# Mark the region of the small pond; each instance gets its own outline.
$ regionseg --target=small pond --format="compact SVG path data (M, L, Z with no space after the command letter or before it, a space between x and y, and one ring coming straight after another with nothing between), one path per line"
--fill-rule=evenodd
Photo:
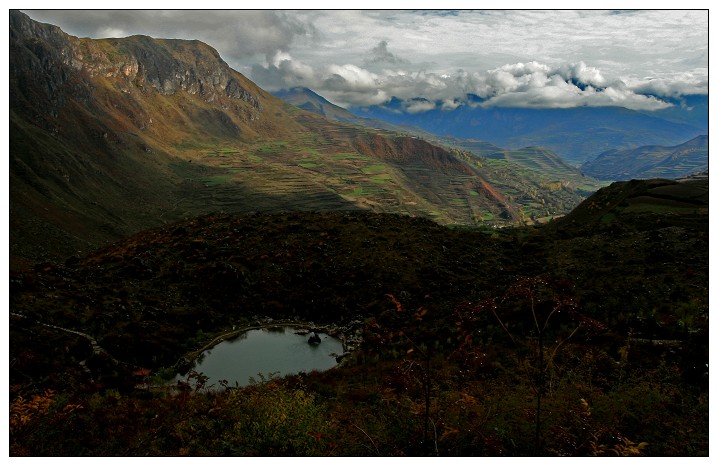
M343 345L341 341L324 333L316 332L322 342L318 344L308 344L309 335L298 335L299 329L291 327L274 327L246 331L233 339L224 341L202 353L195 363L194 370L208 377L207 386L214 384L217 388L219 380L227 380L230 386L234 386L236 381L241 387L250 384L250 378L260 381L259 373L268 378L269 374L280 376L315 370L321 371L329 369L337 365L336 356L343 354ZM174 380L186 380L186 377L178 374Z

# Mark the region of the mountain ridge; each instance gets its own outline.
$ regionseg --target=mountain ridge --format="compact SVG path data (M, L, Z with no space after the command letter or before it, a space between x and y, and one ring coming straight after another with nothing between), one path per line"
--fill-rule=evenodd
M469 96L464 104L452 110L443 110L439 102L429 102L435 108L422 112L408 112L411 100L403 100L395 97L385 104L350 109L358 116L382 120L392 124L416 126L441 136L451 136L464 139L481 139L501 147L513 150L528 146L542 146L547 147L572 164L579 165L606 150L626 148L649 144L676 144L706 132L707 126L694 126L695 120L678 118L668 112L650 114L618 107L580 107L565 109L544 109L499 107L483 108L478 100Z
M632 149L606 151L598 155L598 157L582 165L581 170L588 175L605 180L625 180L633 178L680 178L708 169L708 135L701 135L681 144L670 146L661 146L657 145L643 146Z
M15 10L11 12L10 69L10 172L11 254L19 262L70 256L148 227L214 211L245 212L251 211L365 209L431 217L442 223L475 223L486 216L505 223L521 222L521 215L511 201L486 188L488 181L465 160L444 149L405 135L322 119L282 102L228 66L213 48L201 42L136 36L120 39L83 39L69 36L55 26L39 24Z
M481 140L470 140L453 137L444 137L429 133L417 127L401 126L374 119L360 117L341 107L336 106L312 90L304 87L296 87L272 93L291 104L333 120L349 122L369 127L402 132L457 151L457 155L479 169L487 181L508 197L512 197L521 209L527 212L523 217L529 221L541 221L564 213L602 185L600 182L583 174L578 168L568 165L557 155L546 148L530 147L513 150L507 150Z

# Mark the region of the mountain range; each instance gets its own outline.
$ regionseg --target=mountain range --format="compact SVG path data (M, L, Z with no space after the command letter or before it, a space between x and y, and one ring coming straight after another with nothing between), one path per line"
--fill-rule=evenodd
M552 150L569 163L577 166L594 158L607 150L631 148L649 144L672 145L679 144L707 132L707 96L690 96L691 106L677 104L668 109L651 112L641 112L620 107L583 107L562 109L506 108L481 107L482 99L468 94L463 104L451 110L442 109L442 103L421 98L404 100L395 97L385 104L349 109L357 116L384 121L396 125L416 126L434 134L465 139L478 139L509 149L517 149L528 146L542 146ZM417 112L409 111L420 104L432 110Z
M708 170L708 135L702 135L684 143L670 147L653 145L621 150L616 149L599 154L597 158L582 165L581 170L585 173L598 179L619 180L626 180L634 178L678 178L702 171Z
M429 217L441 223L514 225L567 212L600 184L580 175L575 182L525 171L521 177L509 158L487 162L456 146L445 145L440 138L425 139L387 125L372 128L332 107L333 121L286 103L263 90L227 65L213 48L198 41L159 39L143 36L95 40L70 36L55 26L36 22L19 11L10 13L10 247L14 266L79 254L145 228L214 211L238 212L300 210L368 210Z
M362 117L335 105L307 88L296 87L272 93L287 102L332 120L355 123L369 127L408 132L441 145L458 148L470 152L487 164L489 160L501 160L512 163L517 178L544 175L548 178L578 185L587 184L595 185L585 176L602 180L613 181L635 178L677 178L708 169L708 135L701 135L681 144L670 146L651 145L606 151L585 162L578 168L568 163L554 151L544 146L532 146L511 150L502 149L496 145L481 139L468 139L452 136L439 136L419 127L392 123L392 118L383 113L377 115L385 120ZM673 108L659 112L662 119L684 125L689 123L700 127L707 118L707 100L699 96L691 96L691 111L679 110L687 104L676 101ZM590 141L596 132L589 127L581 128L580 137ZM603 110L585 110L593 113L592 118L597 118ZM635 130L635 122L627 121L627 129ZM572 119L576 114L565 112L563 118ZM465 123L457 113L457 127ZM555 126L545 128L546 133L553 133ZM608 112L626 113L621 110L609 108ZM635 118L640 112L627 113ZM646 122L645 118L639 118L640 122Z
M534 219L542 216L535 214L542 211L549 217L551 213L564 212L567 206L573 204L576 195L585 196L599 188L602 184L592 177L586 175L578 168L568 164L553 151L544 147L526 147L514 150L507 150L485 141L476 139L467 139L437 135L415 126L402 126L376 119L360 117L350 111L335 105L308 88L296 87L275 92L274 95L293 105L332 120L357 124L367 127L407 133L439 145L456 149L467 159L479 166L489 182L518 202L526 211L532 211L529 215Z

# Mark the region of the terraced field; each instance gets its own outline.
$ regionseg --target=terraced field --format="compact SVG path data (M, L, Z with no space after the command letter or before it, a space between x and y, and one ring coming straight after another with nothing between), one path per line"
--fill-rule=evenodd
M358 126L339 124L307 115L299 118L308 126L307 131L297 133L289 140L216 147L197 147L187 143L177 149L187 161L174 166L184 180L176 194L176 213L189 215L198 210L213 210L229 212L268 211L361 210L429 217L441 223L473 224L488 221L501 224L513 221L511 208L502 205L501 195L487 187L488 183L465 163L444 154L423 153L425 142L412 138L405 138L393 133L378 133ZM396 148L400 145L416 145L416 151L407 155L405 150Z

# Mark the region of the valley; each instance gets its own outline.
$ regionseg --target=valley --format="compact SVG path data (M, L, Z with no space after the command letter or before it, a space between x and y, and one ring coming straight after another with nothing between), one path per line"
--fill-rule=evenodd
M400 99L366 109L363 116L394 115L382 121L359 117L301 86L273 95L230 67L213 47L198 40L158 39L144 35L99 39L75 37L18 11L10 11L9 270L9 455L49 457L128 456L709 456L709 196L707 136L697 136L702 119L673 109L651 114L613 108L540 109L457 107L453 116L469 115L463 123L432 112L399 115ZM249 380L214 380L190 366L205 350L246 330L281 326L323 330L345 342L339 366L279 376L263 366ZM688 99L700 114L705 99Z
M378 129L322 118L279 101L230 68L208 46L140 36L100 41L74 38L51 26L36 24L19 13L14 15L12 100L10 153L11 255L13 267L26 267L35 262L76 256L142 229L207 213L293 210L328 211L347 208L428 217L442 224L477 226L504 226L530 223L567 212L600 184L591 180L560 183L552 169L543 177L534 169L519 171L509 162L484 163L465 150L389 129ZM52 74L38 72L42 62L52 63ZM202 73L214 75L211 86Z

